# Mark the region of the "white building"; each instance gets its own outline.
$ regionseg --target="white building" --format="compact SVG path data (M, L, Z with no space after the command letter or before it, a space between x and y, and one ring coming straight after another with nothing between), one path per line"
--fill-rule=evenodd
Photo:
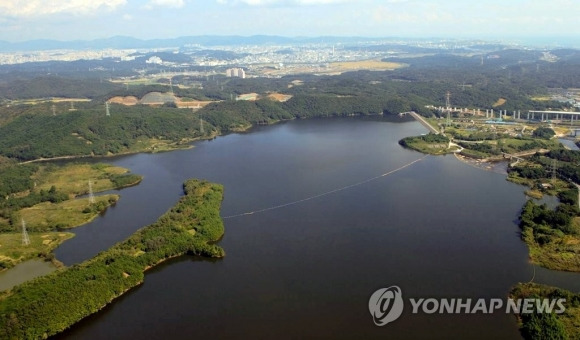
M228 77L232 77L245 78L245 71L241 68L231 68L226 70L226 76Z
M156 56L153 56L146 60L147 65L148 64L161 64L163 63L162 59Z

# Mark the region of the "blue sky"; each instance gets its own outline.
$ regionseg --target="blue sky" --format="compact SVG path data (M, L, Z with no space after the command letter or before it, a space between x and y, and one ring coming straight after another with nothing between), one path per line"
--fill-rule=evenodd
M574 0L324 0L83 0L0 0L0 40L19 41L34 39L52 39L63 40L92 39L123 35L146 39L151 38L169 38L181 36L214 34L219 35L250 35L261 34L291 36L318 36L322 35L345 36L473 38L508 39L521 37L548 36L580 37L580 26L577 19L580 14L580 1Z

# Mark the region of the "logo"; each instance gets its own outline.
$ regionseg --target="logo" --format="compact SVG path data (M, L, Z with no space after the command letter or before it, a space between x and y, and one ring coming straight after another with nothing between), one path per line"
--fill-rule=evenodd
M384 326L398 319L402 314L404 306L401 289L397 286L391 286L391 287L379 289L373 293L369 300L369 310L373 318L375 325L380 326Z
M507 314L517 314L521 315L532 314L563 314L566 310L566 299L562 298L553 299L525 298L521 298L515 299L510 297L506 299L498 298L484 299L486 298L408 298L408 302L412 308L409 312L410 315L421 314L429 315L438 314L488 314L505 312ZM405 303L402 296L401 288L397 286L391 286L391 287L379 289L372 294L369 300L368 306L373 319L374 324L378 326L384 326L398 319L402 314Z

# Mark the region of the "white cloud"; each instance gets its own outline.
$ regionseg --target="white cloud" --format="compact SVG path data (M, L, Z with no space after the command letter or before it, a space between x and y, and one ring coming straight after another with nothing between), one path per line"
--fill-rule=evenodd
M118 7L126 4L127 0L93 0L89 1L83 0L54 0L50 1L40 0L30 0L26 1L14 0L2 0L0 3L0 16L21 17L35 17L61 13L84 14L93 13L97 10L102 9L113 10Z
M150 0L145 6L146 9L152 9L155 7L176 8L180 8L184 6L186 1L182 0Z

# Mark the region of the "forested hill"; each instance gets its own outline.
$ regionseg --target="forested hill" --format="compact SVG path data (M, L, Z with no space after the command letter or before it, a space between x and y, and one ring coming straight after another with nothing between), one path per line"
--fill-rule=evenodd
M287 102L280 102L267 99L267 92L259 93L263 99L255 101L222 100L206 106L195 113L186 109L179 109L170 103L160 107L110 105L111 116L105 116L104 101L108 96L98 98L89 103L77 103L74 110L66 109L59 104L56 116L52 114L52 104L46 103L32 106L18 105L0 110L0 155L21 161L66 156L98 156L132 152L155 151L155 143L184 143L195 139L226 132L244 130L253 125L270 123L285 119L319 117L361 115L394 114L412 110L428 116L434 113L425 107L430 104L442 104L444 93L450 88L448 83L391 81L387 79L376 81L378 75L368 72L359 72L337 77L325 77L310 79L302 85L287 89L288 79L262 80L266 84L271 84L273 89L281 89L285 81L286 93L292 96ZM557 103L546 101L532 101L524 90L517 90L504 79L499 79L493 86L467 87L453 93L453 102L459 107L469 107L490 108L500 98L510 98L501 108L510 110L521 109L542 109ZM262 82L257 79L242 85L237 80L225 83L224 90L209 81L199 93L177 90L176 94L194 97L230 97L226 91L235 89L236 93L251 92L253 82ZM143 89L137 87L126 93L141 93ZM204 122L204 133L200 128L200 116ZM536 92L537 88L529 88L528 92Z
M151 146L150 138L177 142L184 138L192 138L199 137L199 120L188 111L168 108L152 108L144 106L138 108L115 106L113 115L106 116L104 110L99 108L83 109L54 116L50 114L25 114L18 117L8 124L0 127L0 154L4 156L22 161L40 158L49 158L63 156L79 156L104 155L135 151L145 151L146 147Z
M410 67L384 72L359 71L330 76L290 75L279 78L227 78L222 75L203 77L181 75L168 79L165 73L155 69L160 78L147 85L133 85L116 84L97 78L64 78L51 75L17 80L0 80L0 98L5 100L0 109L0 155L20 161L63 156L84 156L117 154L127 152L155 151L159 144L182 144L192 140L230 131L240 131L257 124L266 124L285 119L316 117L384 114L395 114L411 110L427 116L434 114L426 105L445 106L445 93L451 92L451 106L485 109L520 110L571 109L571 104L550 101L548 88L556 86L580 87L580 60L576 51L559 51L560 61L550 63L540 60L538 52L515 52L507 49L488 58L462 57L449 54L396 60L408 63ZM105 116L105 101L115 96L133 96L140 99L151 91L172 93L184 101L215 101L196 112L186 109L178 109L174 103L167 103L159 107L110 105L111 116ZM90 102L65 103L36 101L37 105L25 105L11 99L62 97L91 98ZM235 101L237 97L256 92L260 101ZM266 99L272 95L281 94L290 99L282 103ZM204 123L203 134L200 126L201 117Z
M92 98L104 95L118 88L122 88L122 85L112 83L108 81L102 81L98 79L72 79L55 76L42 76L31 79L10 81L9 83L0 83L0 99L25 99L55 97L80 98Z
M213 103L195 113L189 110L175 108L168 105L162 107L110 105L110 116L106 116L103 105L91 104L78 104L79 110L52 115L48 106L38 107L35 113L30 112L18 116L5 125L0 127L0 155L21 161L67 156L98 156L141 151L154 151L151 140L159 140L171 143L187 142L193 139L225 132L243 130L253 125L271 123L282 120L311 117L388 114L395 114L412 109L415 105L403 99L375 96L341 97L325 95L298 95L283 103L265 99L255 101L226 101ZM201 116L203 120L204 128L203 134L200 128Z

